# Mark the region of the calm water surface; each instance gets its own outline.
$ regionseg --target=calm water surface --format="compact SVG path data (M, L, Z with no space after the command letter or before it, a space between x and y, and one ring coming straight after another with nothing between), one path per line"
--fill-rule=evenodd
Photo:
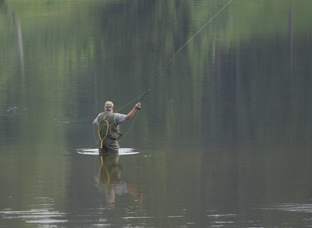
M97 1L0 0L0 217L0 227L6 228L139 227L312 227L312 66L312 1L302 0L260 0L256 1L234 0L179 52L142 102L142 110L131 120L121 126L124 136L120 141L121 149L119 155L109 154L101 159L97 154L97 130L91 122L102 111L105 100L112 100L119 113L128 113L137 100L133 99L144 93L174 54L229 1L216 0Z

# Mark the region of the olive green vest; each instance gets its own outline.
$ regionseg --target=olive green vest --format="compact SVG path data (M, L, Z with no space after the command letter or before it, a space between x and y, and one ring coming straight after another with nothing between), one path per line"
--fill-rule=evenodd
M120 128L119 124L115 124L114 121L114 113L110 112L101 112L98 118L98 122L102 121L103 120L107 120L109 124L109 128L107 137L111 139L118 139L121 135L119 128L120 130Z

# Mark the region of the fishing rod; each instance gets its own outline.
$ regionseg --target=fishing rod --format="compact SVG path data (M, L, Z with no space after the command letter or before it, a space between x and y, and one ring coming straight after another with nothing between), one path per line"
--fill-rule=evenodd
M141 97L140 101L138 102L142 102L145 97L151 90L153 88L157 81L170 64L178 53L197 35L210 23L228 6L233 0L231 0L228 2L204 25L189 39L176 51L163 68L157 76L153 81L146 91L135 99L135 100Z
M173 60L176 56L190 41L194 39L195 35L196 36L209 24L228 6L233 0L229 0L211 19L205 24L190 38L174 53L166 64L155 78L146 91L141 94L117 110L117 111L127 106L141 97L142 98L138 101L140 102L144 101L143 100L146 96L152 89L160 77L168 67Z
M152 82L146 91L141 94L117 110L115 111L118 111L129 105L140 98L142 98L138 101L141 103L146 96L152 89L160 77L174 59L177 54L192 40L193 40L195 36L196 36L209 24L229 5L233 0L230 0L205 24L191 37L176 51L162 69ZM124 137L125 139L125 137L133 126L138 115L136 115L136 116L132 122L132 124L126 133ZM139 110L141 109L140 107Z
M211 19L205 24L190 38L176 51L162 69L157 76L150 85L147 90L135 98L130 101L126 104L117 110L115 111L118 111L129 105L140 98L139 102L142 102L143 100L146 96L151 90L154 86L160 77L170 64L178 53L196 36L209 24L228 6L233 0L229 0Z

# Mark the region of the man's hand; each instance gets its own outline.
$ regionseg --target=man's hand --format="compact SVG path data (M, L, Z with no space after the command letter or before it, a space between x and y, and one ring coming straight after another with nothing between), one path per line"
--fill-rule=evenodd
M136 109L139 110L141 109L141 103L139 101L135 106Z
M138 111L141 107L141 103L139 101L127 115L126 120L128 120L132 118L136 111L137 109Z

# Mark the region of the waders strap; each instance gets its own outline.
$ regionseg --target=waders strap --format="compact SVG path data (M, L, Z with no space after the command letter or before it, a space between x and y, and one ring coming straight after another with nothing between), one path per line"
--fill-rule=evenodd
M107 120L101 120L98 125L98 135L101 141L100 149L101 148L102 150L103 146L103 142L106 137L107 137L109 128L109 124ZM105 125L106 129L101 128Z

